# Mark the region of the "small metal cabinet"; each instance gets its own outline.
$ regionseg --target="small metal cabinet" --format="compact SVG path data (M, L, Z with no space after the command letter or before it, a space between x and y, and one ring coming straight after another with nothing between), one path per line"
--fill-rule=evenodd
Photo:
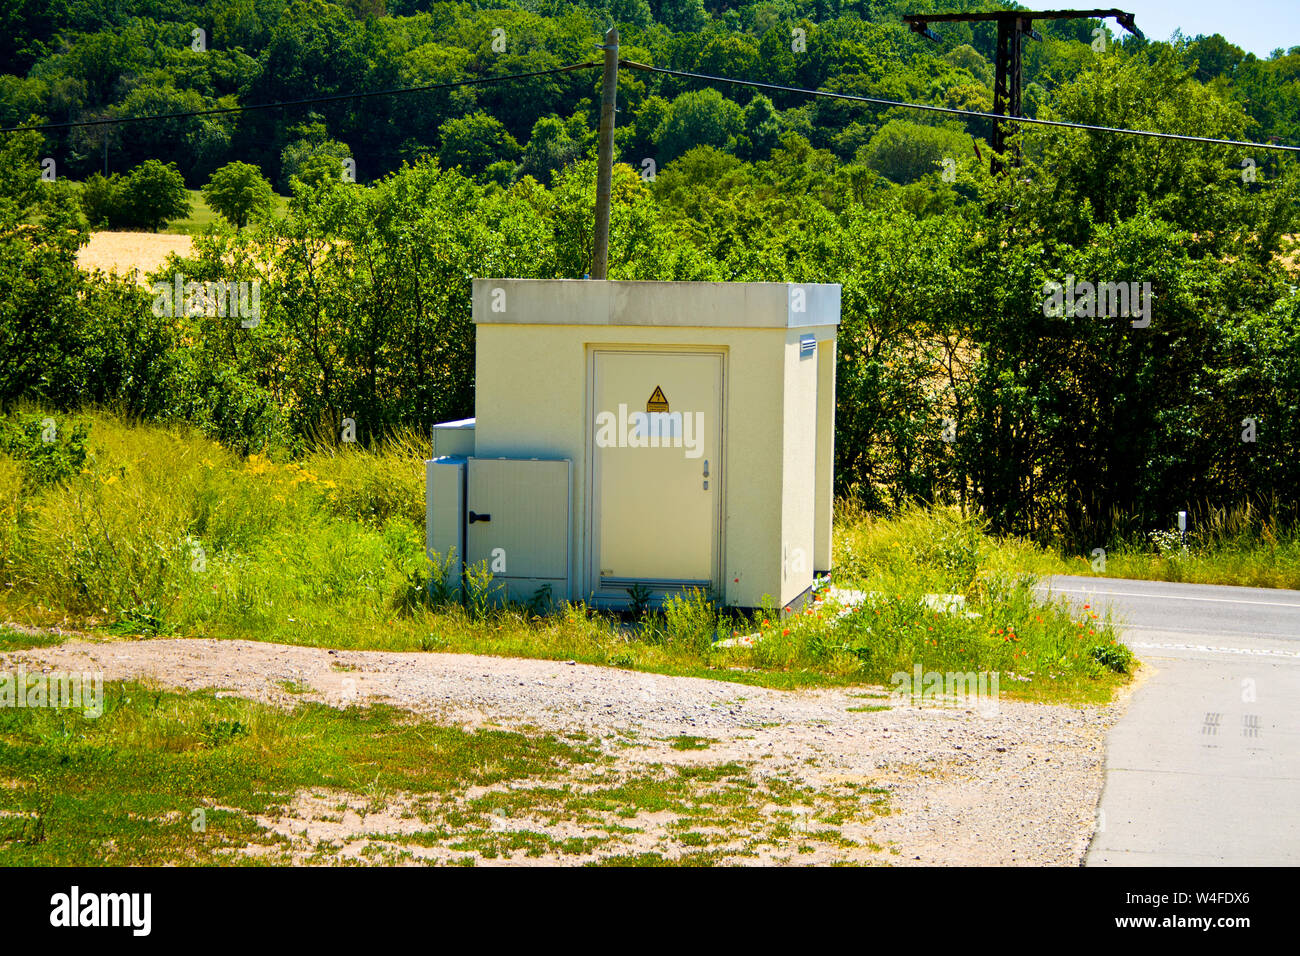
M494 583L504 585L501 597L526 604L549 594L546 605L570 599L571 461L565 460L525 459L470 457L467 463L467 488L464 512L466 559L472 567L484 564L493 572Z
M465 550L465 508L467 456L440 456L426 462L426 549L430 559L442 566L444 571L443 586L453 593L459 593Z

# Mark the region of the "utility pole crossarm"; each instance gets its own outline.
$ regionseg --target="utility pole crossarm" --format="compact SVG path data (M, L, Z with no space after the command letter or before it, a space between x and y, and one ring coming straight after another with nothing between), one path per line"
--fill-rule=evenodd
M1116 8L1087 10L1021 11L998 11L977 13L927 14L904 15L903 20L914 32L926 33L926 24L934 22L983 22L1010 19L1040 20L1047 19L1096 19L1115 18L1127 31L1140 38L1144 36L1134 23L1134 15Z
M902 18L911 30L937 42L940 38L930 29L929 24L944 22L996 22L998 31L996 53L993 112L1002 116L1022 117L1022 42L1025 35L1041 41L1042 37L1032 28L1035 20L1105 19L1112 16L1132 35L1143 38L1141 31L1135 26L1133 14L1116 8L1105 9L1036 11L1026 10L959 13L917 14L906 15ZM994 174L1002 170L1000 157L1005 150L1008 123L995 122L991 142L994 155L991 165ZM1020 158L1017 146L1014 163L1019 166Z

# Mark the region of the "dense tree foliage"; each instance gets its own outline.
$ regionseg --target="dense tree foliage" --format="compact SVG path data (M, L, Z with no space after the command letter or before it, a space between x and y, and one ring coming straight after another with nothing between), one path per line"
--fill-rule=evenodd
M832 281L844 288L837 385L836 489L882 509L913 500L956 502L986 514L995 526L1091 550L1117 533L1165 526L1178 509L1241 505L1294 510L1300 479L1300 286L1294 237L1300 230L1300 177L1295 160L1273 153L1056 128L1030 127L1017 139L1024 165L991 177L986 121L622 70L610 277L646 279ZM242 450L291 448L355 418L363 442L393 427L472 414L471 276L579 277L589 269L598 71L582 70L523 80L3 138L0 175L0 402L116 403L146 417L190 419ZM903 0L804 0L733 5L687 0L512 6L392 0L386 5L298 0L154 0L111 11L88 0L23 0L1 20L0 123L144 115L452 82L582 63L611 17L619 21L626 59L690 71L980 111L992 107L993 26L946 24L936 45L902 26ZM1300 143L1300 47L1261 60L1218 36L1159 43L1128 38L1093 49L1093 21L1042 23L1043 42L1026 45L1026 109L1032 116L1228 139ZM87 226L110 224L135 174L97 178L105 150L117 173L171 161L192 186L224 178L229 162L254 165L293 197L286 216L255 218L242 232L220 222L152 280L259 284L258 316L161 314L134 284L77 271L74 254ZM40 182L41 157L84 183ZM1093 290L1054 310L1050 288Z
M781 3L716 4L682 0L525 4L504 0L490 6L422 0L376 3L310 0L14 0L0 15L0 124L172 114L544 70L591 59L593 41L613 17L621 27L626 58L676 69L977 110L990 109L995 30L990 23L943 25L936 44L906 30L900 15L919 6L909 0L791 0ZM360 180L371 181L426 153L446 160L478 133L470 172L481 174L497 162L518 162L539 120L549 116L566 122L577 112L595 129L598 73L582 71L517 81L217 115L58 131L48 137L47 150L74 179L102 168L105 145L111 170L125 172L150 157L176 163L194 188L231 160L254 163L285 188L306 147L330 141L355 159ZM782 131L795 131L849 163L875 138L876 165L908 178L933 150L951 145L931 116L735 87L712 88L690 80L628 72L622 77L620 135L629 162L652 156L660 167L694 146L710 144L747 160L766 159ZM1189 69L1215 102L1242 109L1251 138L1300 141L1300 46L1260 60L1217 35L1155 44L1123 35L1101 55L1091 48L1096 21L1042 21L1043 42L1026 45L1026 107L1031 116L1044 107L1082 121L1114 104L1113 122L1164 119L1157 110L1126 108L1095 87L1093 104L1059 102L1058 90L1096 62L1144 61L1165 52ZM961 0L943 6L965 10L1005 6L981 0ZM954 132L986 139L988 124L974 121Z
M270 184L255 166L235 161L214 172L211 178L202 191L203 197L208 206L239 228L247 225L250 218L260 213L269 212L273 206L274 194Z

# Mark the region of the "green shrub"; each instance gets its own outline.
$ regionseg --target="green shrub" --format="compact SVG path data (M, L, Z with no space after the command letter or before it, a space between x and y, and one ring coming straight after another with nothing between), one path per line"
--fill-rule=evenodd
M82 210L91 229L117 228L123 226L126 218L123 209L123 177L116 173L107 177L95 172L83 182L79 197Z
M1127 674L1131 672L1134 661L1134 656L1132 652L1125 644L1117 643L1096 646L1091 648L1089 653L1091 658L1101 665L1119 674Z
M976 581L979 571L993 550L982 518L963 515L955 508L909 506L893 516L871 515L852 501L841 504L839 518L842 531L836 541L836 577L872 578L882 576L919 580L928 590L966 594Z
M169 221L186 217L191 209L183 176L173 163L164 164L156 160L146 160L125 176L114 174L106 177L97 173L88 177L82 185L79 198L83 213L90 228L144 228L155 232Z
M28 479L37 487L64 481L79 473L84 466L87 454L86 443L89 427L83 422L73 423L70 427L50 416L28 415L21 419L0 419L0 450L21 463Z
M174 163L164 163L150 158L133 169L127 176L122 188L121 200L124 216L128 224L156 232L170 221L184 218L190 214L191 205L183 176Z
M717 608L705 593L698 589L692 589L679 595L670 596L662 605L663 625L667 644L700 653L710 649L717 632L718 620Z
M209 207L223 216L237 227L245 227L251 217L270 211L273 207L274 195L270 184L262 175L259 167L238 161L232 161L214 172L201 192Z

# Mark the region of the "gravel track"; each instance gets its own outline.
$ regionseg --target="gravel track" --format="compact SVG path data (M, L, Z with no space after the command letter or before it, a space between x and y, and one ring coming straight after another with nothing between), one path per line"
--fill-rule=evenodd
M13 669L21 660L29 670L102 670L105 680L148 678L168 687L193 690L209 688L283 706L311 699L334 706L382 701L467 728L488 726L548 732L581 730L597 738L624 741L633 733L636 746L611 747L623 764L742 761L761 774L780 774L810 785L850 781L888 788L893 813L878 820L870 838L892 851L885 861L899 865L1079 865L1093 833L1104 770L1104 734L1125 707L1132 686L1109 705L1080 707L1000 701L996 714L975 706L915 707L873 696L885 691L866 687L782 692L716 680L662 676L573 663L454 654L349 651L242 641L157 639L141 641L81 642L0 654L0 669ZM706 751L675 751L667 741L684 734L716 740ZM309 685L306 693L289 694L283 682ZM891 709L868 712L850 710L887 703Z

